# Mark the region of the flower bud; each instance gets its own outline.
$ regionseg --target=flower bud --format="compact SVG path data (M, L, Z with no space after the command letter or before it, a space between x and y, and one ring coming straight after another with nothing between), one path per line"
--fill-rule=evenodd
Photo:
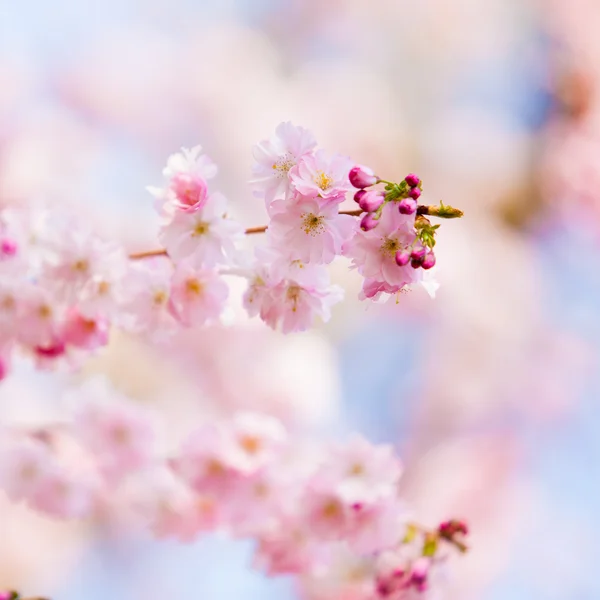
M416 259L412 259L411 262L411 266L413 269L417 269L421 268L422 264L422 260Z
M412 199L417 200L421 195L421 190L417 187L415 187L410 190L409 195Z
M16 242L9 238L4 238L0 243L0 252L3 256L8 257L14 256L17 252L18 247Z
M354 198L355 202L359 203L360 205L360 199L367 193L366 190L362 189L360 189L355 193Z
M415 174L412 173L408 175L405 178L406 183L412 188L417 187L420 183L420 178Z
M375 212L384 203L385 196L381 191L372 190L364 193L361 197L359 201L359 205L361 209L367 212Z
M379 222L375 217L373 213L366 213L361 220L360 225L361 229L366 232L371 230L375 228L379 223Z
M410 255L413 260L423 261L427 252L426 248L423 246L419 244L413 248Z
M349 180L352 185L357 188L365 188L373 185L378 182L378 177L374 175L374 172L368 167L357 165L349 171Z
M395 255L395 260L398 266L402 267L407 265L411 259L410 252L408 249L397 251Z
M401 200L398 206L398 211L399 209L400 214L406 215L410 215L415 213L417 209L417 203L415 199L410 198L406 198Z
M425 257L423 260L422 264L422 268L427 270L432 268L436 263L436 258L434 253L433 252L429 252Z

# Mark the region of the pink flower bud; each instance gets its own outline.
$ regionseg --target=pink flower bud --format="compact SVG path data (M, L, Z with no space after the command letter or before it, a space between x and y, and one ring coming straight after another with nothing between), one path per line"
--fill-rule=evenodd
M411 572L411 583L420 591L424 591L427 587L427 579L430 566L430 562L428 558L424 557L420 557L412 563Z
M411 266L413 269L417 269L421 268L422 264L422 260L416 259L412 259L411 262Z
M409 215L414 214L417 209L417 201L411 198L406 198L399 202L398 209L400 214Z
M363 188L371 186L378 182L378 178L370 168L356 164L349 172L349 180L352 185L357 188Z
M366 192L360 197L359 205L361 209L367 212L375 212L382 204L384 202L385 196L382 192L373 190Z
M66 350L65 342L61 340L57 340L48 346L35 346L35 352L39 357L48 358L57 358L63 355Z
M417 200L421 195L421 190L417 187L410 189L409 195L412 199Z
M188 173L178 173L172 177L170 187L175 196L180 208L187 211L192 212L198 210L203 207L206 202L208 189L206 181L200 175L192 175Z
M425 257L427 250L425 247L419 244L412 249L411 254L411 259L421 261L423 261Z
M407 249L406 249L398 251L395 255L395 260L398 266L402 267L407 265L408 263L411 259L410 251Z
M405 178L406 183L411 187L417 187L420 183L420 179L416 174L410 173L412 174L408 174Z
M367 193L366 190L362 189L360 190L359 190L355 193L354 198L355 202L360 203L361 198Z
M422 268L427 270L432 268L436 263L436 258L434 253L433 252L429 252L425 257L423 260L422 264Z
M1 254L8 257L13 256L16 254L18 248L17 243L13 240L9 238L4 238L0 243L0 250Z
M366 232L371 230L375 228L379 223L379 222L375 217L373 213L366 213L361 220L360 225L361 229Z

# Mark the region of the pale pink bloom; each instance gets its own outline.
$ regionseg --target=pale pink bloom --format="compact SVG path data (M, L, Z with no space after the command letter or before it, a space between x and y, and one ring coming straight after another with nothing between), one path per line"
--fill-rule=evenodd
M287 198L292 189L289 173L301 157L310 152L316 147L316 142L312 134L307 130L301 127L295 126L290 122L284 122L277 126L274 136L270 139L262 141L253 148L253 155L256 162L253 168L255 178L252 182L254 187L265 199L267 206L276 198Z
M293 260L299 260L305 263L321 263L328 264L341 252L343 244L348 241L356 229L357 223L356 219L349 215L340 215L337 203L324 203L315 198L301 196L288 203L285 210L275 213L268 227L268 234L272 246L286 256Z
M171 279L173 275L173 266L169 260L160 257L153 259L134 262L130 267L127 277L127 297L119 317L119 324L128 330L158 338L174 331L177 323L169 311L169 301L171 290Z
M301 501L303 516L306 528L311 534L318 538L332 540L342 539L349 529L353 515L352 508L337 495L334 490L325 486L322 488L312 485L306 488L306 492Z
M116 244L103 241L88 231L82 230L77 223L70 223L70 227L66 224L58 230L48 244L48 251L45 255L46 261L39 280L46 286L54 291L56 298L69 303L78 302L81 291L96 273L100 273L102 263L113 264L114 252L122 259L122 254Z
M201 210L192 213L182 212L176 212L170 220L159 229L159 240L166 249L169 256L176 261L188 258L194 261L197 265L205 267L212 267L219 264L229 264L235 253L235 243L243 238L243 229L240 224L226 217L227 201L221 193L212 193Z
M77 303L80 312L88 317L93 317L98 315L106 317L114 317L119 313L126 298L126 289L129 284L128 276L129 262L127 256L121 247L116 244L104 244L102 257L95 262L89 279L83 286L78 296Z
M12 273L6 273L2 272L0 275L0 342L6 343L18 335L21 325L21 319L24 313L24 298L30 296L33 285Z
M29 500L32 507L47 514L61 518L80 518L89 516L94 507L95 495L95 488L80 477L66 473L63 468L46 477Z
M3 439L0 454L0 486L13 501L27 500L33 497L43 484L47 478L56 473L58 468L54 456L47 444L39 440L29 437L22 437L15 439Z
M334 203L340 203L344 200L346 192L352 189L349 179L349 172L353 165L349 158L340 155L328 156L322 149L313 154L305 155L290 172L290 176L293 186L298 193L307 196L320 197Z
M202 325L208 321L217 320L221 314L228 296L228 287L221 277L216 272L204 269L196 269L186 263L179 263L176 268L172 278L169 302L169 309L172 315L183 325L189 327Z
M315 474L314 480L322 486L326 485L331 487L339 497L349 504L362 503L372 503L389 498L395 495L402 471L402 466L395 454L393 447L389 445L373 445L359 435L355 435L346 443L333 446L328 453L325 462Z
M302 522L298 521L295 516L284 516L279 519L278 525L271 528L258 537L258 543L253 560L253 566L270 576L292 574L298 574L306 571L319 560L321 545Z
M267 312L276 300L276 286L279 281L273 279L271 271L268 265L259 265L254 271L248 275L248 287L243 296L243 305L250 317L253 317Z
M79 395L79 404L76 409L74 419L75 431L80 444L91 452L104 476L111 481L117 481L127 473L145 466L154 458L157 435L156 424L151 416L142 408L111 389L100 380L95 380L70 395L73 400Z
M67 313L66 319L62 328L62 334L64 343L84 349L91 350L104 346L108 343L109 331L109 322L100 316L94 319L87 318L80 313L77 309L71 308Z
M219 498L220 502L225 502L241 475L228 463L228 452L223 435L223 429L215 424L204 426L192 433L184 443L180 454L173 462L173 470L196 492Z
M300 281L288 279L282 281L274 287L268 301L261 308L260 314L263 321L274 329L281 325L282 332L304 331L312 326L317 315L325 323L331 318L331 307L343 299L343 290L338 286L329 284L327 271L318 266L306 265L303 269L303 275Z
M282 451L287 440L287 433L280 421L268 415L248 412L237 412L231 422L227 424L223 434L224 446L224 456L228 465L241 473L250 474L267 465L278 457Z
M415 242L414 218L400 214L392 202L384 207L378 226L369 232L358 231L354 236L344 247L343 251L345 255L352 259L352 266L357 269L365 278L373 280L391 288L402 287L419 280L422 276L421 269L413 269L409 264L403 267L398 266L395 259L396 253L400 250L410 247ZM367 292L371 292L374 286L372 282ZM378 292L383 290L376 290L373 296Z
M127 484L127 501L136 516L141 518L157 538L175 538L183 542L192 542L200 532L213 530L217 527L219 518L219 501L196 493L168 468L162 466L142 471Z
M18 335L21 343L32 346L53 346L60 337L60 326L66 311L66 305L58 301L55 294L50 291L39 286L25 286L23 290L23 296L20 300L20 305L19 309L20 315Z

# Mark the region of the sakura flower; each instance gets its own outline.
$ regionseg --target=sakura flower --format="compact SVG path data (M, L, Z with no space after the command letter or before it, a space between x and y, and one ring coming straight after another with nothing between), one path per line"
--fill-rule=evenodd
M346 192L352 189L349 179L349 172L353 165L349 158L338 155L329 157L322 149L313 154L305 155L290 171L290 177L293 185L297 192L306 196L320 197L334 203L340 203L344 200Z
M315 538L296 517L288 515L284 515L279 518L278 525L268 529L259 536L257 548L253 561L254 567L260 569L269 576L301 573L309 570L312 565L319 561L320 551L322 547Z
M166 188L147 187L148 191L157 199L156 207L162 215L171 215L176 211L194 212L203 207L207 198L207 181L217 175L217 167L207 155L203 154L201 145L190 149L182 148L180 152L170 156L162 175L169 180Z
M180 454L173 462L174 471L195 491L202 494L223 499L230 493L240 475L228 464L227 451L222 429L215 425L207 425L193 432L184 443Z
M385 206L375 229L368 231L359 231L344 247L344 254L352 259L352 265L366 278L381 283L383 288L387 286L400 288L421 278L420 270L415 270L408 265L403 267L399 266L396 261L396 254L401 250L411 247L415 241L414 220L409 216L401 215L392 203Z
M236 413L224 436L224 448L227 464L242 473L253 473L273 460L282 449L287 438L285 429L278 420L270 416L247 412Z
M160 228L159 239L166 249L170 257L176 261L188 258L200 266L207 267L212 267L218 264L228 264L235 253L235 242L243 238L243 228L236 222L226 217L227 203L226 199L221 193L212 193L202 209L191 213L185 212L176 212L170 220Z
M61 518L80 518L89 515L94 506L95 492L94 487L88 482L69 474L63 470L59 470L46 477L29 501L33 508L50 515Z
M338 286L329 284L328 273L318 266L305 265L303 275L299 280L285 279L272 288L268 301L261 308L260 315L264 322L274 329L281 325L282 332L302 331L307 329L313 324L315 317L319 317L325 322L331 318L331 307L343 298L343 290Z
M393 496L396 491L402 470L400 463L396 457L392 446L386 445L375 446L360 436L354 436L349 442L331 448L327 460L315 474L315 480L325 484L332 485L338 495L346 502L351 504L360 503L370 503Z
M209 497L196 494L182 480L164 465L144 470L135 475L126 485L124 494L128 505L136 517L141 518L146 526L159 538L175 538L183 542L191 542L199 532L213 530L218 524L219 511L217 502Z
M301 127L295 126L290 122L284 122L277 127L275 134L271 139L262 141L253 148L253 155L256 161L253 171L255 178L252 182L256 190L263 195L268 207L275 198L287 198L293 189L289 176L289 172L297 163L300 158L313 150L317 144L311 132Z
M307 197L299 197L287 206L286 210L275 213L267 230L273 247L278 249L292 260L299 260L305 263L326 264L332 262L336 255L340 254L344 243L350 239L356 227L356 221L352 216L339 214L338 204L324 204L315 198Z
M201 325L208 321L215 320L221 315L228 294L228 286L216 272L204 269L195 269L187 263L181 263L177 266L172 278L169 302L169 312L182 324L188 327Z
M144 466L149 463L155 453L156 433L156 426L151 416L145 411L107 386L101 381L93 381L70 397L79 396L79 404L76 409L75 420L77 435L81 445L90 451L94 456L102 473L111 481L116 481L129 472Z
M90 319L83 316L76 308L71 308L68 312L62 331L63 338L65 343L80 348L92 350L108 344L109 324L107 320L101 317L94 319Z
M21 437L17 439L3 439L0 455L0 486L12 500L17 501L25 500L32 497L41 487L46 479L57 471L57 466L54 457L44 442L30 437Z
M131 266L127 277L128 287L128 296L122 307L120 318L120 323L125 329L157 338L173 331L176 324L175 320L169 311L169 303L171 283L173 268L171 262L160 257L155 259L136 262Z

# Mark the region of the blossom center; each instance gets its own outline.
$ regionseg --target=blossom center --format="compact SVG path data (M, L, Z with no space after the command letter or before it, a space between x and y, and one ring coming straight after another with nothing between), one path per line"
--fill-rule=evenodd
M318 216L313 213L304 213L301 215L302 219L302 228L304 232L308 235L316 236L321 234L325 229L324 220L325 220L324 216Z
M365 470L363 465L359 463L357 463L353 465L352 466L349 473L352 476L359 476L363 474L364 474Z
M326 174L322 171L319 171L315 178L315 182L320 189L324 191L328 189L331 185L333 183L333 179Z
M261 445L260 440L257 436L247 435L240 438L240 444L243 449L249 454L256 454L259 450Z
M200 221L195 225L192 236L200 236L206 234L209 230L209 223L202 221Z
M73 270L83 273L87 272L89 268L89 264L87 260L83 259L80 259L75 262L72 266Z
M328 501L323 505L322 510L322 516L328 519L333 519L339 516L341 512L339 503L334 499Z
M155 305L159 306L164 305L167 299L167 295L165 291L163 290L159 290L157 291L156 291L153 297L153 301Z
M203 291L204 286L197 278L191 278L186 281L186 287L185 285L186 290L189 294L200 295Z
M380 249L382 253L388 256L393 257L400 250L401 246L397 238L385 238L382 244Z
M291 155L287 153L281 157L272 165L272 169L279 172L279 176L285 176L289 171L295 164Z
M292 312L297 312L297 304L301 291L300 286L296 285L290 285L287 290L286 295L287 300L293 302Z

